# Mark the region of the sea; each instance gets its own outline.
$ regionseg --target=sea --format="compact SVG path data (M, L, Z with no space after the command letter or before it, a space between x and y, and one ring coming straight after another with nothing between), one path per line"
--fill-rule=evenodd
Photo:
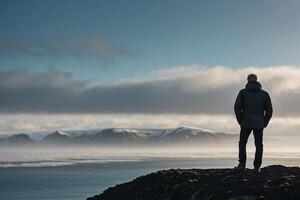
M162 149L152 148L145 149L137 148L68 148L55 147L51 148L0 148L0 200L83 200L89 197L100 193L107 188L115 185L130 181L140 176L163 169L178 168L231 168L237 165L237 153L236 149L197 149L181 148L183 149L169 148ZM300 151L292 150L282 150L275 149L264 153L264 157L263 166L278 164L289 166L296 166L300 165ZM247 167L251 168L253 159L254 149L250 149Z

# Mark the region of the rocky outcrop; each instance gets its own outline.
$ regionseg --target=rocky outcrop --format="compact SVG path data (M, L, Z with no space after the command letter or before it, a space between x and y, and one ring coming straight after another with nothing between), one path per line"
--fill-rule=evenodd
M254 200L258 199L275 200L293 200L300 199L300 167L286 167L279 165L273 165L261 169L261 173L254 173L251 169L244 172L233 169L177 169L163 170L136 178L135 180L109 188L102 193L86 200L228 200Z

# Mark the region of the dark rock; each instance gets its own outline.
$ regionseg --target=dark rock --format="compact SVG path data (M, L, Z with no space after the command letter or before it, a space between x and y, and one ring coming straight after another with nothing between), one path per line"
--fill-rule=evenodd
M261 169L261 173L255 175L250 169L243 172L232 169L178 169L162 170L146 175L137 178L130 182L118 185L108 188L102 193L93 197L89 197L88 200L176 200L255 200L259 199L274 200L289 200L300 199L300 168L296 167L286 167L278 165L273 165Z

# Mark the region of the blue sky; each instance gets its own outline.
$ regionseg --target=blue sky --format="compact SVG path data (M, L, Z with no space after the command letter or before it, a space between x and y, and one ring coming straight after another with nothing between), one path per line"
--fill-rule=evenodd
M0 0L0 129L0 133L27 132L60 129L80 129L106 127L163 127L192 126L221 131L237 132L239 127L234 118L233 103L239 90L244 87L247 74L256 72L263 86L270 94L274 108L274 117L271 122L269 131L280 134L287 131L297 134L300 127L300 78L300 1L292 0L253 0L249 1L235 0L133 0L129 1L119 0L81 0L28 0L24 1Z
M143 0L119 1L114 0L106 1L89 0L83 1L30 0L26 1L1 0L0 13L0 38L13 38L20 41L43 42L61 41L70 38L99 38L116 47L124 49L130 53L124 55L116 53L110 61L105 63L96 59L92 56L82 56L78 57L62 52L59 58L48 56L33 56L20 53L9 55L0 51L0 69L8 69L18 67L25 67L32 71L44 71L51 67L64 71L73 73L77 79L88 80L96 82L109 82L117 80L143 76L156 69L167 67L187 65L201 65L208 66L223 65L237 68L253 66L262 67L273 65L298 65L300 61L299 53L300 49L300 1L263 0L241 1L228 0L224 1L208 0L197 1L193 0L186 1L180 0L151 1Z

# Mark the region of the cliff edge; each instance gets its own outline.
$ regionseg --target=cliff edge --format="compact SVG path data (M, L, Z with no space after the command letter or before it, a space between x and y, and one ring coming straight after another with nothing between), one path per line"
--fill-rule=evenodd
M86 200L228 200L254 200L258 199L275 200L291 200L300 199L300 167L287 167L279 165L273 165L261 169L260 173L253 173L253 171L248 169L244 172L238 171L234 169L176 169L162 170L139 177L130 182L125 183L108 188L103 193L90 197Z

